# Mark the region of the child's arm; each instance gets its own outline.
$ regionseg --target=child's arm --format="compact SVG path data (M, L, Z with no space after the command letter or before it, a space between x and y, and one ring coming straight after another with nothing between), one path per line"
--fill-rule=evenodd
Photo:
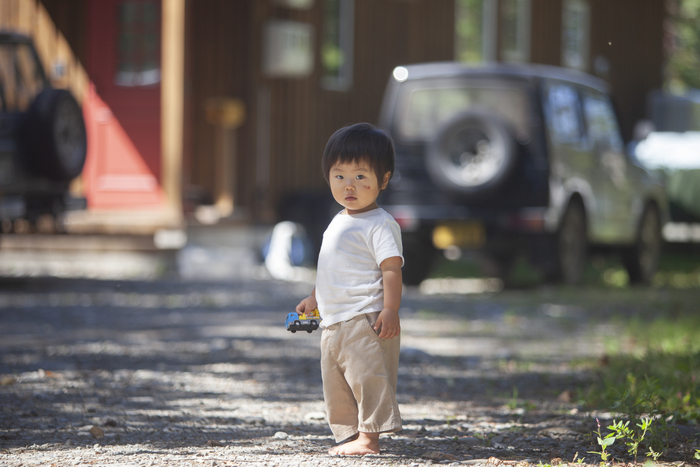
M401 301L402 285L402 273L401 271L402 261L400 257L396 256L385 259L380 265L383 279L384 297L384 307L375 324L375 330L380 330L379 337L389 339L400 335L400 327L399 310Z
M297 305L296 309L297 313L301 314L315 309L318 307L315 295L315 287L309 296L305 298Z

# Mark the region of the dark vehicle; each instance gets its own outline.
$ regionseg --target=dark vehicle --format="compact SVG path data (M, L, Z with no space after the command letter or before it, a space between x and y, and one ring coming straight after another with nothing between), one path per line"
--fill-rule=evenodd
M87 150L85 126L81 108L72 95L66 90L51 88L43 68L30 39L22 35L10 33L0 33L0 218L4 231L10 231L14 220L21 219L33 222L43 215L50 215L57 219L66 209L84 206L84 200L76 200L69 195L69 183L82 172Z
M379 202L402 226L405 258L404 281L408 284L418 284L426 275L438 249L474 249L487 258L497 274L505 278L517 254L526 253L533 265L538 266L548 279L574 284L581 280L589 249L622 255L632 283L649 283L656 272L662 242L661 227L669 216L664 191L652 173L627 156L607 84L593 76L549 66L499 64L471 67L455 63L430 63L395 68L386 90L379 122L394 138L397 154L395 174Z

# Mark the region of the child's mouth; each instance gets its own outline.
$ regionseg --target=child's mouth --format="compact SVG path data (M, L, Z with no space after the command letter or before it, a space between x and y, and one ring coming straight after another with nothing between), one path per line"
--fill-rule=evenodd
M357 198L353 196L348 196L344 199L346 199L346 201L355 201Z

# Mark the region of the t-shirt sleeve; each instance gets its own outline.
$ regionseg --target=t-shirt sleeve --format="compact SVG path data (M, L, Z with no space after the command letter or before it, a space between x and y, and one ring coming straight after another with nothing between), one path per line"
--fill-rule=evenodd
M404 262L400 228L396 222L392 220L386 220L373 229L369 239L369 247L375 259L377 265L380 265L385 259L397 256L401 258L403 267Z

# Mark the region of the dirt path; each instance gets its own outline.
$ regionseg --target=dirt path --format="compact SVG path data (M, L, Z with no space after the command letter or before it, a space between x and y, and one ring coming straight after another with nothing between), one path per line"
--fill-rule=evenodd
M596 417L610 420L611 414L585 412L575 401L575 393L592 378L586 367L575 363L602 356L605 338L618 332L598 306L585 303L575 306L549 290L470 295L433 296L409 288L404 298L402 312L402 353L398 394L405 430L382 438L384 453L357 459L329 457L326 452L333 443L324 418L319 365L319 332L290 334L283 327L284 316L308 290L308 285L261 281L228 283L156 282L114 282L81 280L28 279L0 282L0 466L55 465L369 465L482 464L539 464L585 458L585 463L598 464L591 436ZM690 431L667 455L669 463L684 460L697 432Z

